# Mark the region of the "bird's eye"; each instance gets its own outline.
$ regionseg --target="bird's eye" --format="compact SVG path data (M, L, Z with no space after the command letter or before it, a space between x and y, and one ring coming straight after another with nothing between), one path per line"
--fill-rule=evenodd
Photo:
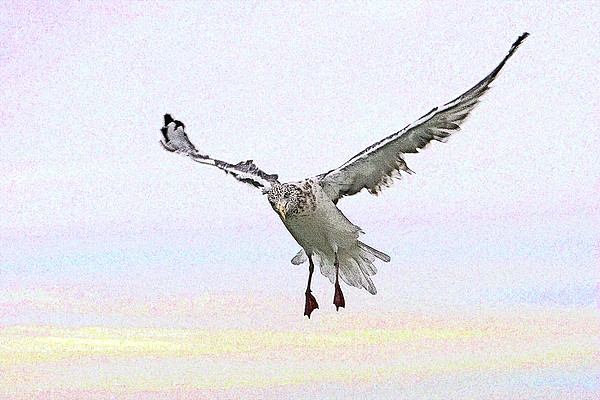
M288 198L289 197L289 193L287 191L284 195L284 198Z

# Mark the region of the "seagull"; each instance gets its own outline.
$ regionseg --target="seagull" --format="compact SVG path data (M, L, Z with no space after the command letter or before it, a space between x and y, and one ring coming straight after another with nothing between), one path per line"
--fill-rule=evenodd
M166 150L184 155L199 163L214 166L242 182L259 188L301 249L291 260L292 264L298 265L308 261L308 279L305 295L304 315L310 318L313 311L319 307L316 299L311 292L311 284L315 263L319 265L321 274L329 279L334 286L333 304L338 312L340 307L345 307L345 300L340 284L340 280L351 286L365 289L372 294L376 294L376 288L371 278L377 271L374 262L377 258L384 262L390 262L390 256L358 240L363 231L349 220L336 205L344 197L354 195L365 189L376 196L383 188L391 186L394 178L400 178L402 172L409 174L415 173L406 165L404 154L417 153L433 140L446 142L450 135L460 130L460 126L479 102L506 63L530 33L524 32L514 43L505 57L493 71L473 87L455 99L441 106L434 108L415 122L375 143L362 151L337 168L313 177L294 182L280 183L277 174L268 174L261 170L250 160L233 164L213 158L198 151L186 134L185 125L168 114L164 114L164 125L161 129L163 137L160 142Z

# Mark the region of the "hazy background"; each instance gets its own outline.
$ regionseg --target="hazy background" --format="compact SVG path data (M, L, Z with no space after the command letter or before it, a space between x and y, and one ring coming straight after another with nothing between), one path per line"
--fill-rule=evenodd
M0 346L5 351L0 394L52 396L142 398L232 397L395 398L400 392L407 398L587 398L600 396L599 296L600 292L600 170L598 77L600 73L600 16L593 2L570 2L549 6L544 2L310 2L134 2L3 2L0 6L1 129L0 144ZM299 248L258 191L214 170L164 151L158 142L165 111L184 122L189 135L202 152L233 163L251 158L262 169L286 181L315 175L340 165L359 151L466 91L493 69L524 30L531 33L460 131L446 144L435 143L420 154L407 156L408 166L416 172L376 197L363 193L340 201L340 209L367 233L363 240L393 257L390 264L378 263L377 295L346 288L347 308L335 313L332 286L318 273L312 283L320 307L309 321L302 316L307 267L288 262ZM513 351L518 361L498 361Z

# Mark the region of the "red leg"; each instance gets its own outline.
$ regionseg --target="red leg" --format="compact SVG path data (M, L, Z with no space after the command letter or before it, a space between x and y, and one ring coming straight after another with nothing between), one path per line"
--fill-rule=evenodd
M312 294L310 289L312 276L314 271L314 266L311 255L308 256L309 262L309 274L307 288L305 294L306 298L304 315L310 319L311 314L313 310L318 308L318 304L315 298Z
M333 302L336 307L336 311L339 311L340 306L345 308L345 301L339 282L339 262L338 257L336 251L335 256L334 265L336 273L335 289L334 298L334 302Z

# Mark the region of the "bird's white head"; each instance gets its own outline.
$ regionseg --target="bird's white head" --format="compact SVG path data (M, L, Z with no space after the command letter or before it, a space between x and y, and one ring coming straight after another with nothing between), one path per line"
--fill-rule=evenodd
M278 183L273 185L271 189L266 194L269 202L274 211L278 213L284 222L287 218L297 213L298 211L299 198L301 194L301 189L292 184L287 183L281 184Z

